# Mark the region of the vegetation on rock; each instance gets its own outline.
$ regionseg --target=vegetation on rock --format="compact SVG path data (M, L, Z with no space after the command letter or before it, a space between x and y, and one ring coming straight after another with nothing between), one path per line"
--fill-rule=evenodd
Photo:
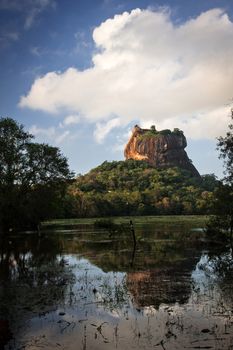
M169 129L164 129L159 131L157 130L156 129L154 125L152 125L150 129L147 130L139 136L139 139L143 140L144 139L152 137L157 137L161 135L183 135L183 131L178 128L174 128L174 130L172 131Z

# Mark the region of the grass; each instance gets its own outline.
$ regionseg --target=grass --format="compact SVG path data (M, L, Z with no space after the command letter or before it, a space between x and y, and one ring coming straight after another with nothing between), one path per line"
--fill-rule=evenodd
M135 216L113 217L101 218L102 219L111 220L117 224L123 224L128 223L131 219L135 225L140 225L153 223L156 224L189 224L197 227L201 227L205 226L208 216L200 215L179 215L173 216L167 215L169 216ZM68 225L72 226L73 225L94 225L96 221L100 220L100 218L76 218L78 219L61 219L51 220L43 222L43 226L51 226L55 225L57 226L62 225L60 226Z

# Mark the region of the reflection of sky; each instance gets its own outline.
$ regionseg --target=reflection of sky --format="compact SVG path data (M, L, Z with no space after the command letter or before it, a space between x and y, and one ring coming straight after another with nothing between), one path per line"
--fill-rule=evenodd
M89 307L89 312L95 312L96 305L98 305L98 310L103 309L105 313L107 308L108 314L114 317L120 317L125 305L129 302L125 283L126 273L116 272L110 272L106 273L96 266L90 263L87 259L77 256L70 256L66 255L64 258L73 268L73 272L76 278L76 281L73 292L80 294L81 302Z
M212 318L210 324L216 317L221 327L226 327L228 323L233 321L232 316L232 308L233 304L232 293L232 280L226 280L224 268L220 271L216 271L217 265L219 262L224 264L229 261L230 255L228 253L211 259L207 254L203 254L195 269L192 274L193 286L189 301L192 306L192 308L202 312L203 316Z
M210 279L213 281L217 279L217 276L213 273L214 271L213 267L209 258L207 254L203 254L200 259L200 260L196 266L195 270L192 273L192 278L196 286L197 284L198 286L203 284L210 283Z
M223 279L225 275L224 264L228 264L229 265L227 269L233 268L233 262L231 265L231 268L229 263L231 261L232 257L232 253L228 252L212 259L210 258L209 257L206 253L201 256L200 260L196 266L195 270L192 273L192 278L194 283L200 287L202 285L211 284L215 283L219 280ZM217 265L219 262L222 266L222 271L220 272L216 271Z
M72 350L81 349L133 349L160 349L162 344L166 350L184 349L192 346L198 348L229 349L233 342L233 324L230 315L226 318L220 303L223 295L214 271L213 262L210 262L207 254L202 255L191 276L192 289L189 300L186 304L161 304L157 310L151 305L138 308L127 288L126 279L126 273L116 272L106 272L79 255L66 255L60 257L71 269L75 276L75 283L67 286L64 301L58 305L57 309L42 316L31 319L18 344L28 344L27 349L42 347L49 350L55 347Z

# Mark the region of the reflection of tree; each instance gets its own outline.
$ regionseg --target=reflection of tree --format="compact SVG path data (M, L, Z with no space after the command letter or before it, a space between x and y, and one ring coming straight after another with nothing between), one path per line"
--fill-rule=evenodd
M75 239L64 242L66 252L72 253L77 252L91 262L99 267L105 272L114 271L123 272L152 270L156 267L171 266L175 263L189 258L190 253L183 239L183 233L180 233L179 237L176 231L176 240L171 240L166 237L159 237L159 240L154 238L154 232L145 232L146 239L138 240L135 252L131 234L132 233L128 232L110 239L108 232L94 229L96 232L90 236L85 232L79 232L79 239ZM200 256L199 248L197 242L197 247L193 246L198 256ZM190 270L194 267L191 263Z
M62 301L64 301L67 285L73 282L73 275L63 259L59 259L58 255L62 248L61 243L57 237L53 238L40 238L30 235L25 240L25 236L14 238L9 238L10 241L3 239L0 243L0 319L8 320L13 328L17 329L22 322L33 314L42 314L56 307Z
M127 272L127 276L126 281L127 287L133 296L135 301L138 306L146 306L153 305L157 307L162 303L173 303L175 302L184 303L188 300L191 289L191 274L198 260L201 253L196 250L196 258L190 257L190 252L181 241L175 241L166 240L154 241L150 240L146 241L139 241L134 252L131 235L120 237L116 240L106 240L106 233L100 233L90 240L86 239L75 240L66 247L70 252L77 251L83 256L106 272L115 271ZM132 254L133 256L133 265L132 262Z

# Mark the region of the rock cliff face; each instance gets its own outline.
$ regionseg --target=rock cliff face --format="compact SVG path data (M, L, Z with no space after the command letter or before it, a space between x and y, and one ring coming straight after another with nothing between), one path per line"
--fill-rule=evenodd
M156 168L160 168L179 167L190 171L193 176L201 176L197 170L192 163L192 162L188 157L186 151L184 150L187 145L186 139L182 131L176 129L172 132L169 130L165 130L158 132L154 129L142 129L136 125L132 131L132 135L127 144L125 148L124 154L126 159L144 160Z

